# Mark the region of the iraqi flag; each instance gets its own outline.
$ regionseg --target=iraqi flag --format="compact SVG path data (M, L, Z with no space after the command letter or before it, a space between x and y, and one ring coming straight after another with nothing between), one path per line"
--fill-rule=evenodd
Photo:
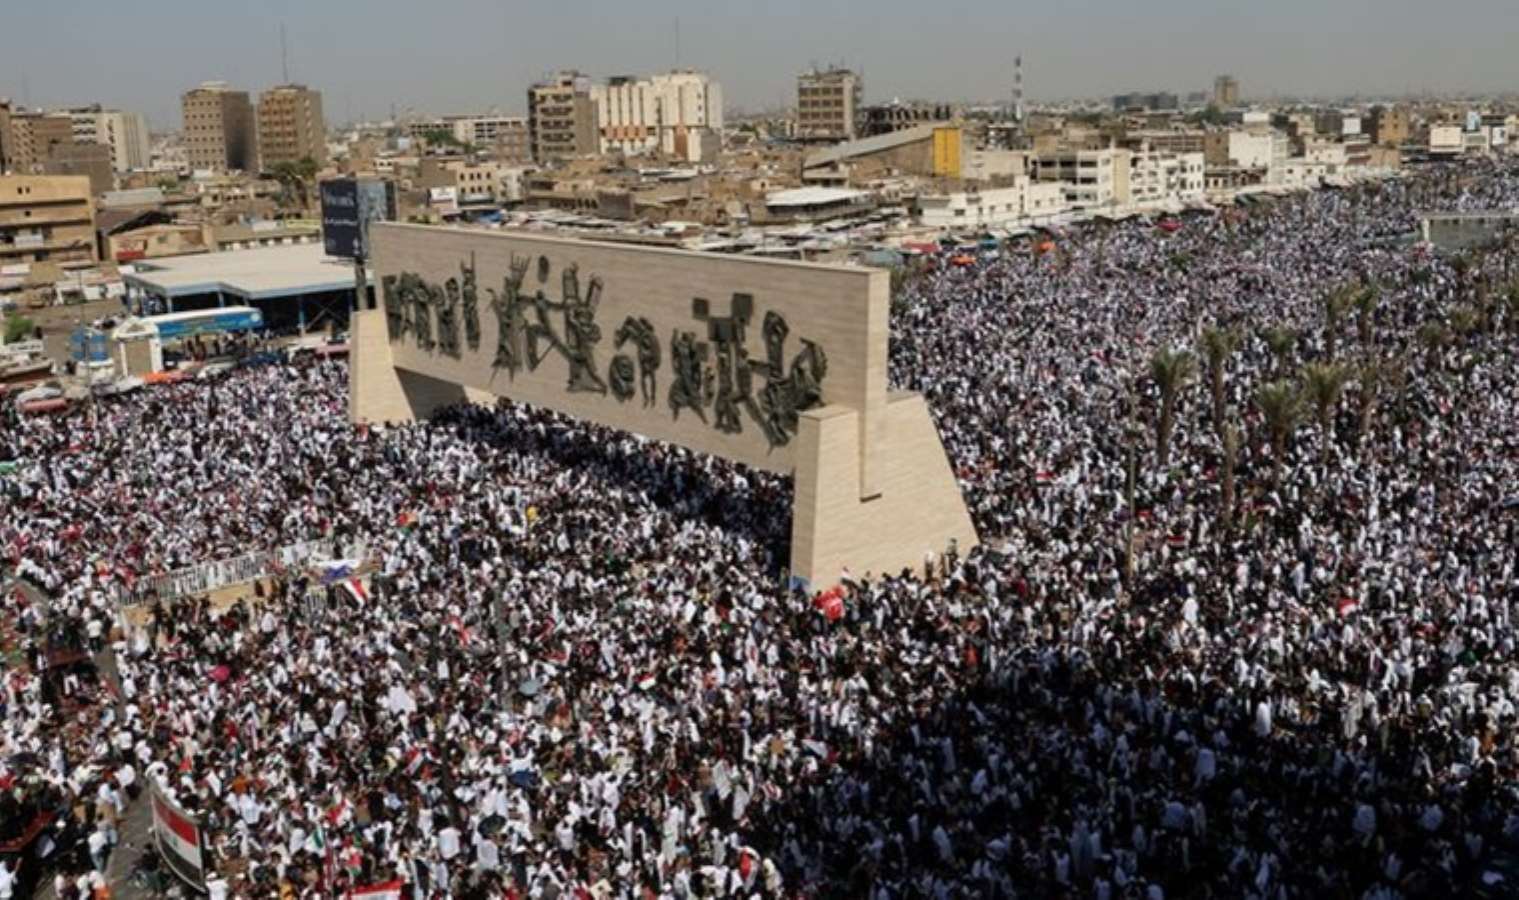
M367 603L368 599L367 591L359 578L351 578L342 582L342 588L351 595L354 599L360 603Z
M200 828L196 822L161 795L155 785L152 795L152 818L153 832L169 866L175 870L181 877L197 886L204 884L205 875Z

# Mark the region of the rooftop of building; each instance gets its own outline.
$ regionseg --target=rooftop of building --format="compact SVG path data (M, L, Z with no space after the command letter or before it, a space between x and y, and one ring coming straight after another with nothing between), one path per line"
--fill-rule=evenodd
M311 243L159 259L137 262L137 272L125 277L129 284L161 297L178 297L212 293L221 293L247 301L351 289L354 284L354 272L351 263L327 257L321 243Z

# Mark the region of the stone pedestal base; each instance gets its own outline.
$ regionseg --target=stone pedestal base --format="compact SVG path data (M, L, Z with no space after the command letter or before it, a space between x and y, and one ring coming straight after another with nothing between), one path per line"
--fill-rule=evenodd
M885 408L885 420L873 463L875 495L861 496L858 413L843 407L826 407L802 413L798 437L791 553L793 574L808 581L814 591L836 585L846 569L854 576L898 574L905 568L921 572L926 562L938 558L953 542L962 555L978 544L978 538L924 399L918 393L891 394Z

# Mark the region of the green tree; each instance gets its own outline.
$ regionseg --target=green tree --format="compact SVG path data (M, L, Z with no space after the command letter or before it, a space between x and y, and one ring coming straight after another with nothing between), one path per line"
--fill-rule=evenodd
M1472 308L1467 306L1461 306L1452 310L1449 316L1450 330L1463 342L1473 334L1477 329L1481 319L1480 314Z
M1374 285L1370 285L1357 292L1354 299L1357 316L1356 322L1360 341L1363 348L1370 349L1374 336L1375 316L1380 300L1380 290Z
M1205 363L1209 375L1214 428L1222 434L1226 400L1225 381L1226 369L1229 358L1235 351L1240 343L1239 334L1235 330L1210 327L1204 330L1200 336L1198 350Z
M1271 352L1275 361L1275 370L1279 373L1287 369L1297 338L1296 333L1290 329L1279 326L1272 326L1263 330L1261 336Z
M1231 422L1225 422L1220 425L1222 435L1221 478L1222 494L1221 498L1220 521L1221 527L1226 530L1232 525L1236 490L1235 481L1239 444L1239 434L1237 429Z
M1257 391L1255 398L1256 405L1261 412L1273 455L1273 483L1278 484L1288 442L1301 421L1303 410L1302 397L1296 387L1287 381L1275 381L1262 386Z
M1346 316L1355 303L1357 290L1353 285L1343 285L1332 290L1323 297L1322 304L1325 320L1325 337L1326 357L1331 361L1335 360L1338 344L1338 337Z
M1347 366L1334 363L1309 363L1303 367L1302 378L1304 392L1315 409L1320 436L1320 466L1327 466L1330 448L1333 443L1333 417L1343 395L1344 389L1351 377L1351 371Z
M34 331L35 325L31 319L23 316L14 315L5 317L4 326L4 343L11 343L28 339Z
M308 156L294 162L284 161L274 164L268 174L280 183L285 196L297 198L302 211L308 210L312 184L320 168L314 159Z
M1170 441L1176 413L1182 391L1196 373L1196 359L1190 352L1161 348L1150 359L1150 375L1161 393L1161 408L1157 426L1157 451L1160 463L1163 467L1169 464Z
M1448 334L1446 328L1438 322L1428 321L1421 325L1415 333L1415 338L1424 350L1426 357L1426 364L1429 369L1434 370L1440 367L1443 349L1448 340Z

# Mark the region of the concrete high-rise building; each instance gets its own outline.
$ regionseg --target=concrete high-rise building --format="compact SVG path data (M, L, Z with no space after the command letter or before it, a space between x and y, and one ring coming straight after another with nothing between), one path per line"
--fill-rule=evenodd
M59 111L70 117L73 128L74 144L100 144L109 148L112 168L118 173L147 168L151 155L149 130L145 119L141 114L116 110L108 110L96 105Z
M605 84L593 86L590 92L596 107L599 150L603 153L619 151L629 155L659 153L693 162L699 161L716 152L723 125L723 109L721 85L706 74L692 71L676 71L644 78L614 77Z
M1399 107L1377 106L1371 110L1369 118L1369 132L1373 143L1383 146L1396 147L1408 142L1411 130L1410 120L1407 110Z
M4 134L0 139L4 146L6 170L16 174L40 174L43 166L50 158L56 146L74 144L72 120L67 116L9 110Z
M1220 109L1231 109L1239 105L1239 82L1232 75L1221 75L1215 78L1212 101L1213 105Z
M0 265L54 261L94 261L96 257L96 240L93 201L88 178L16 175L0 176Z
M8 172L8 150L7 145L10 138L10 122L12 111L10 99L0 97L0 176Z
M864 104L863 76L848 69L833 68L825 71L812 71L798 75L797 124L796 136L805 140L853 140L861 134L863 126Z
M208 82L182 95L183 137L188 162L193 169L217 171L252 171L257 164L254 111L247 92L231 89L225 82Z
M112 162L110 148L102 144L91 142L59 144L53 146L47 159L40 167L42 174L61 176L83 176L89 179L91 196L98 196L115 189L115 172Z
M302 85L290 84L272 88L260 94L257 110L257 135L259 168L265 172L282 163L295 164L308 157L320 166L326 163L326 134L321 94Z
M599 150L596 128L596 111L589 77L575 71L566 71L530 87L528 93L528 117L529 139L533 160L542 163L557 159L596 154Z

